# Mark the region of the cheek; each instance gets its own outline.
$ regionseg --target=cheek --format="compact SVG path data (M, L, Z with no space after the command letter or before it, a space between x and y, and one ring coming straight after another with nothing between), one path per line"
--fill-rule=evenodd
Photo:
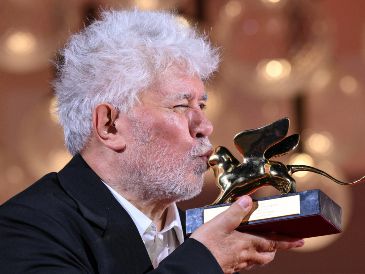
M158 120L153 123L153 127L156 134L160 137L165 139L169 139L173 138L180 139L188 138L190 136L189 131L188 123L187 120L180 117L165 117L165 119Z
M188 122L187 118L182 115L168 113L157 116L151 119L150 127L151 139L162 143L169 144L176 147L177 150L184 150L185 148L190 149L192 140L189 130Z

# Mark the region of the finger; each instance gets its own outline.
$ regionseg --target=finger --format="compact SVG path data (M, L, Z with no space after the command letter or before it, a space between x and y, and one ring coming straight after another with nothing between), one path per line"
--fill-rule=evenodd
M250 258L248 267L249 266L259 265L261 266L265 265L273 261L276 253L276 251L271 251L273 252L257 252Z
M242 220L250 211L252 207L252 199L246 195L241 197L236 201L226 210L211 220L210 223L214 223L217 231L219 230L226 233L229 233L236 229L240 224Z
M278 241L288 242L297 243L303 243L304 245L304 240L299 238L290 237L278 234L270 234L266 235L261 235L268 239Z
M249 241L255 249L259 252L270 252L278 250L285 250L293 248L301 247L305 244L303 239L297 239L284 236L276 235L269 235L271 236L263 235L258 235L236 231L234 232L236 239L241 239L245 242Z
M288 249L300 247L304 245L304 240L277 240L267 239L257 236L253 235L251 236L255 237L254 244L256 248L257 251L262 252L270 252L278 250L286 250Z
M298 248L303 246L304 244L304 240L300 239L302 240L290 241L275 241L276 243L276 249L279 250L287 250L293 248Z
M275 246L275 249L280 250L286 250L288 249L302 247L304 244L304 240L302 239L293 238L285 236L274 234L269 236L265 238L269 240L271 245Z
M265 265L269 263L274 259L276 252L277 251L265 252L259 252L255 250L246 251L248 250L244 251L240 254L239 262L240 263L235 266L239 269L243 269L248 270L257 265L261 265L259 266Z

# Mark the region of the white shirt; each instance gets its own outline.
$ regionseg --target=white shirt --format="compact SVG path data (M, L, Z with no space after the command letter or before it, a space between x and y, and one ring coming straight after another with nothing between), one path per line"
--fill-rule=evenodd
M104 183L108 188L116 199L129 214L135 224L144 243L154 268L156 268L160 262L176 249L184 240L183 232L178 210L175 203L171 204L167 209L167 213L164 227L159 233L153 221L126 199L108 185Z

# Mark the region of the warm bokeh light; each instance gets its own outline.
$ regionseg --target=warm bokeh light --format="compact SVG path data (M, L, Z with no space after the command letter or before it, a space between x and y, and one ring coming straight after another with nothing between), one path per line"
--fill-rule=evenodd
M13 33L8 36L5 42L5 46L7 51L12 54L19 55L27 55L31 54L35 51L37 44L36 38L35 37L32 33L28 32L26 32L19 31Z
M225 5L224 9L227 16L231 17L235 17L239 15L242 11L242 3L240 1L236 0L231 0Z
M299 154L295 154L289 159L289 163L292 165L305 165L312 166L314 165L314 161L312 157L309 154L305 153L297 153ZM302 178L308 175L308 172L306 171L302 171L304 172L298 172L294 174L295 177L299 177Z
M346 94L353 94L357 91L358 87L358 82L353 76L347 75L343 77L342 77L339 82L339 85L342 91Z
M310 152L322 155L326 155L332 151L333 149L333 138L330 133L324 132L320 132L322 133L314 133L309 136L306 141L306 147Z
M289 76L291 71L291 66L290 62L285 59L274 59L272 60L266 60L259 62L257 68L259 75L263 77L264 79L272 81L279 80L280 80Z
M282 0L261 0L266 3L271 3L275 4L280 2Z
M282 63L276 60L271 60L273 61L268 62L265 67L265 72L269 77L274 78L280 78L283 73L284 69Z
M285 4L286 0L261 0L261 2L265 5L269 7L272 6L270 7L275 7L280 5L280 6L284 4Z
M320 91L327 87L331 81L332 80L332 76L330 71L327 69L323 69L320 69L315 72L310 80L309 87L312 91Z
M135 4L138 8L146 10L153 10L158 8L160 3L159 4L159 0L135 0Z

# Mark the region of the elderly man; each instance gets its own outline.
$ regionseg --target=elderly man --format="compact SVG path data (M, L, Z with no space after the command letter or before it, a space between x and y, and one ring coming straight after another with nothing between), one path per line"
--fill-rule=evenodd
M271 262L277 249L287 249L303 245L303 241L278 237L274 239L234 231L250 209L252 202L248 196L242 197L226 211L200 228L184 241L181 216L174 202L192 198L201 191L204 173L207 169L207 160L212 150L208 138L212 132L212 125L203 112L208 98L203 83L215 70L218 63L217 51L192 29L180 24L173 14L159 12L133 11L104 12L101 20L93 23L82 32L73 36L63 52L63 63L58 65L59 74L55 84L60 121L64 129L66 145L74 157L66 167L58 173L50 173L0 207L0 273L223 273L230 273Z

